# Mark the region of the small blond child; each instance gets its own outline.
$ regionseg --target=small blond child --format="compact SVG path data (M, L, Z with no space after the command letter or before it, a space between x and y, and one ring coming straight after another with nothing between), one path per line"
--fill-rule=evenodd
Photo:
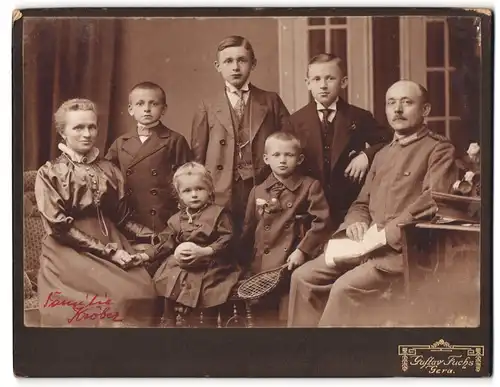
M173 305L177 303L192 308L200 308L205 310L206 320L216 323L216 307L225 304L242 271L227 253L233 234L231 218L228 212L221 206L214 204L214 188L211 176L203 165L195 162L188 162L179 168L174 175L173 184L179 199L180 211L169 219L167 228L159 235L161 242L140 255L145 260L155 260L167 257L156 273L153 279L158 294L166 299L165 306L164 319L168 324L173 322Z

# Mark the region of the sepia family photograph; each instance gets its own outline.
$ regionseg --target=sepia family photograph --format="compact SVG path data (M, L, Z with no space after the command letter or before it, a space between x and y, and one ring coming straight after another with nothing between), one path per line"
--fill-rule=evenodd
M331 12L286 16L189 16L163 17L23 16L22 46L23 110L23 241L24 325L33 328L283 328L424 327L475 328L481 326L481 266L492 258L481 254L481 133L492 130L481 126L484 106L482 90L481 18L469 15L372 13L348 15Z

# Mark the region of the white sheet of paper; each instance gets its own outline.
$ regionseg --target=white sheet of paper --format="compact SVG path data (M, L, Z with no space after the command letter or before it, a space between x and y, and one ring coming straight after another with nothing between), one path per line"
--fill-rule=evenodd
M342 238L332 239L328 242L325 252L325 261L328 266L335 266L335 262L348 262L351 260L355 260L383 246L387 243L385 229L378 231L376 226L374 223L367 231L364 236L362 241L358 242L345 237Z

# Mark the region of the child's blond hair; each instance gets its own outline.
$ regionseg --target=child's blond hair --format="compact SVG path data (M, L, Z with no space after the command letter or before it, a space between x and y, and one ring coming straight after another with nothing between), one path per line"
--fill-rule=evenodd
M286 132L278 131L273 133L267 137L265 142L264 151L267 153L269 145L273 140L278 140L287 142L291 142L294 147L299 154L303 152L302 147L300 140L297 137L292 134L288 132Z
M214 185L212 177L210 173L202 164L195 162L187 162L177 169L173 177L173 182L174 188L179 197L179 186L180 184L179 179L184 176L195 175L200 176L203 182L206 186L209 193L209 199L212 204L215 198L215 193Z

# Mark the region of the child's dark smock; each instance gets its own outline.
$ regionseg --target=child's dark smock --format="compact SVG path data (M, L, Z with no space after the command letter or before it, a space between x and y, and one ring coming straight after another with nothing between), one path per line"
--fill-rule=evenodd
M156 260L168 256L153 277L158 294L184 305L195 308L208 308L226 303L232 289L239 280L241 270L232 258L227 254L233 231L230 216L224 208L214 204L210 204L198 213L189 217L185 210L180 211L169 219L167 228L160 235L161 243L145 253ZM182 268L173 255L176 247L182 242L192 242L202 247L210 247L215 251L212 256L200 259L203 263L197 267Z

